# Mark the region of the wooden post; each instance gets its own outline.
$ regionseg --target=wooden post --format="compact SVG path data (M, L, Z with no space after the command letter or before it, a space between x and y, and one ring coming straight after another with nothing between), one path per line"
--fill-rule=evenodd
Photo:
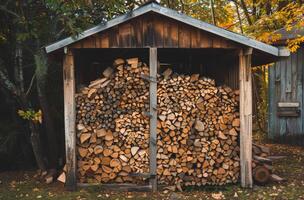
M150 78L149 92L150 100L150 140L149 144L150 154L150 184L152 187L152 191L155 192L157 191L157 171L156 173L157 166L157 162L156 158L157 150L156 142L157 134L156 136L157 130L157 62L157 48L150 48L149 51L149 56Z
M242 187L247 187L251 188L253 183L252 178L252 91L251 68L251 62L252 48L247 48L249 49L240 50L239 57L239 74L240 106L240 154L241 176L241 183Z
M74 67L74 59L72 51L68 49L65 49L65 52L63 66L63 76L64 82L63 80L64 90L64 112L65 134L65 138L66 160L66 186L68 190L76 190L77 183L76 178L76 142L75 119L75 90Z

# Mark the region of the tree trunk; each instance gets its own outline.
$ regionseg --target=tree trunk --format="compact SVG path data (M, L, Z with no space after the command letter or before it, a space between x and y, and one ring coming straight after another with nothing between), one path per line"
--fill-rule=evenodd
M28 101L24 92L21 92L19 88L17 88L15 84L9 79L5 69L6 69L3 65L3 64L0 59L0 85L6 89L19 104L22 109L26 109L30 108ZM45 165L43 161L42 150L42 149L40 141L39 131L37 126L33 121L29 121L29 126L31 133L31 143L35 157L37 164L38 168L42 170L46 170ZM25 80L21 79L22 83Z
M41 144L39 131L37 126L34 122L29 120L29 126L31 133L31 143L35 157L38 168L45 172L46 169L45 164L43 160L42 152L42 148Z
M56 138L56 134L54 130L54 124L52 119L50 113L49 105L47 101L46 89L47 73L48 70L47 59L44 53L40 51L35 55L36 75L37 89L39 102L43 113L43 121L45 125L48 143L48 149L49 167L51 168L55 168L57 167L58 155L58 144Z

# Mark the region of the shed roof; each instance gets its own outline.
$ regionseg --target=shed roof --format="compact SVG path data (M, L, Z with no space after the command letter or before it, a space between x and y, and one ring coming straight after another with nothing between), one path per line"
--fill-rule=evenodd
M274 33L279 34L280 34L281 37L280 38L278 42L275 42L275 44L286 41L286 40L290 39L294 39L300 36L304 36L304 27L300 27L294 26L291 30L287 30L284 28L279 29L274 32Z
M243 35L232 32L216 26L191 17L168 8L162 6L156 3L152 2L147 4L125 14L117 17L107 22L102 23L83 32L75 37L68 37L49 45L45 47L46 52L49 53L57 50L64 47L95 34L103 31L134 18L142 15L146 13L153 12L170 18L189 25L199 29L227 39L246 46L256 49L273 56L288 56L289 52L283 49L272 46L253 39L247 37Z

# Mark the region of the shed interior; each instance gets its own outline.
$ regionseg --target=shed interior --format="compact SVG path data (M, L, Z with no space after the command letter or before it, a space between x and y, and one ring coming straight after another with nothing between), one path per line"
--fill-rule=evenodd
M215 80L217 86L225 85L235 89L239 89L238 70L238 57L237 50L225 49L202 49L160 48L158 51L158 58L159 62L158 73L160 74L169 67L176 73L188 75L195 74L200 74L200 76L207 77ZM118 58L122 58L126 59L136 57L144 63L149 64L149 48L113 48L105 49L101 48L99 49L74 49L76 88L77 86L77 90L82 86L87 86L92 81L101 77L102 73L107 67L112 66L114 60Z

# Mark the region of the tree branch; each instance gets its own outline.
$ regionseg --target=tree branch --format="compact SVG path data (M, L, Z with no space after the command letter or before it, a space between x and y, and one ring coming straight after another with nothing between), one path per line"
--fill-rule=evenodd
M0 5L0 10L1 10L16 17L19 18L20 16L16 13L12 11L7 9L6 6Z
M240 0L242 9L243 9L247 20L249 25L252 25L252 23L248 10L245 2L243 1L245 0Z
M3 87L7 90L12 94L15 96L18 96L20 93L16 86L15 85L15 84L10 81L7 75L7 74L4 69L5 69L2 61L0 59L0 84L4 86Z
M28 96L29 92L30 92L34 82L36 75L37 74L33 74L32 78L30 82L30 84L27 90L25 95Z
M242 22L242 20L240 16L239 8L237 3L234 1L236 8L238 18L240 27L241 33L244 34Z

